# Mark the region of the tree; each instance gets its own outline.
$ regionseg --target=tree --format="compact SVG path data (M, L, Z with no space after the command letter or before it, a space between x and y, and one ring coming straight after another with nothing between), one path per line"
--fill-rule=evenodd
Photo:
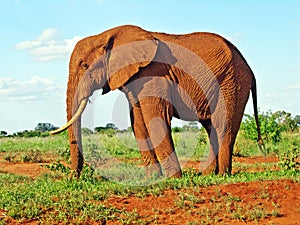
M105 127L95 127L94 131L102 134L105 134L110 137L114 136L116 132L117 130L118 132L118 127L114 126L116 125L112 123L107 123Z
M83 135L88 135L93 134L93 131L88 128L82 128L81 131Z
M172 132L174 133L178 133L182 132L182 128L177 126L176 126L172 128Z
M5 131L0 131L0 137L5 137L8 133Z
M59 127L56 127L53 125L49 123L38 123L36 127L35 128L36 131L44 132L54 130L58 128Z
M13 134L12 136L15 137L27 137L25 138L34 137L38 137L43 136L41 131L35 130L26 130L22 131L19 131ZM48 135L43 135L46 136Z
M261 130L261 134L264 141L269 141L273 143L278 143L281 139L281 134L282 130L278 122L278 120L277 116L273 113L269 111L269 112L260 114L258 116ZM257 141L257 129L255 120L253 116L251 115L245 114L246 119L242 122L241 126L241 130L243 130L246 138L249 139Z
M109 129L118 130L118 129L114 123L107 123L106 125L106 129Z
M296 115L295 118L294 118L298 126L300 126L300 115Z
M199 131L198 124L196 121L191 121L193 122L189 122L188 125L184 125L182 128L182 131L191 131L195 132Z
M294 131L297 127L297 123L296 119L291 116L291 113L290 113L283 111L278 111L274 113L276 120L280 126L283 132L284 131Z

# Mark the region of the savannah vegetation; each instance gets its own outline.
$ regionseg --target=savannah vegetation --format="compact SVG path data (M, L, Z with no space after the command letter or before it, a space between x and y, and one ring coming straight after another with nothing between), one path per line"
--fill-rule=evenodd
M0 224L6 224L12 221L21 222L31 221L44 224L81 224L95 222L99 224L159 224L159 214L172 215L181 210L190 215L191 220L186 220L184 224L213 224L218 222L234 220L244 222L258 222L267 218L275 218L283 216L280 207L276 201L276 196L271 195L262 185L255 197L262 201L271 201L271 208L261 205L241 204L247 200L223 191L220 185L226 185L244 182L255 182L289 180L300 184L299 164L300 143L299 116L293 118L289 112L266 112L259 115L264 144L264 148L259 149L256 142L257 135L254 117L245 114L234 149L234 158L277 157L277 162L261 162L249 164L233 160L233 175L229 176L212 175L208 176L202 176L195 167L184 167L182 177L174 179L152 178L145 180L143 171L141 167L142 162L131 129L120 131L112 124L96 128L94 132L83 128L83 143L85 163L82 175L78 180L70 179L68 138L66 131L56 136L48 136L48 130L55 129L54 125L39 123L33 131L18 132L9 136L5 131L1 131L0 148L0 163L39 163L40 167L44 168L45 172L35 177L6 172L0 168ZM196 163L204 160L208 153L208 138L203 128L198 128L194 122L186 126L173 128L172 133L176 151L182 164L190 161ZM140 215L136 209L129 209L125 207L120 207L110 202L112 197L127 199L132 197L141 201L144 199L166 197L168 193L173 191L177 194L171 200L172 205L163 209L153 208L150 216ZM199 189L212 187L214 192L210 198L199 195ZM111 163L113 158L121 162L115 165ZM209 211L200 205L205 204L210 206Z

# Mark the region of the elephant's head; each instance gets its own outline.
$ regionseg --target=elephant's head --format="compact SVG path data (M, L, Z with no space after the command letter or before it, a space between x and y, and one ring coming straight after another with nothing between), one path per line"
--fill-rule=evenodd
M88 99L96 89L103 89L103 94L121 87L141 68L149 65L155 56L157 49L157 43L150 33L138 27L132 26L122 26L107 31L98 35L85 38L77 43L71 56L69 67L69 77L67 95L67 105L68 123L57 130L51 132L51 134L56 134L61 132L71 126L70 131L74 133L78 138L80 130L80 122L74 123L78 121L88 101Z

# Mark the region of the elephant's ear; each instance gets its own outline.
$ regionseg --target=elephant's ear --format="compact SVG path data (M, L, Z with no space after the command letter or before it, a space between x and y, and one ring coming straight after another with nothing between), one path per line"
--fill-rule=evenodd
M148 65L149 65L155 56L157 50L158 44L150 33L138 27L130 26L119 27L116 32L108 38L107 49L107 67L108 83L111 90L115 90L123 85L135 74L139 71L139 69Z

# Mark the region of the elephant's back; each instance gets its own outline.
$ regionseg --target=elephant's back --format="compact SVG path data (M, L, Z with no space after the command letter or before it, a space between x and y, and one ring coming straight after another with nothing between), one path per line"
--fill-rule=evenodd
M219 76L231 66L232 59L233 57L232 50L234 46L228 41L224 38L216 34L205 32L197 32L189 34L181 35L174 35L162 33L152 33L153 36L159 40L165 42L169 46L171 50L175 55L180 56L181 60L185 65L192 64L192 62L198 61L204 62L207 67L217 76Z
M177 35L161 33L152 33L153 36L161 41L173 43L179 45L188 49L199 56L204 58L208 57L213 54L214 55L218 54L220 51L224 54L231 55L230 43L226 39L219 35L213 33L205 32L196 32L194 33L187 34L181 35Z

